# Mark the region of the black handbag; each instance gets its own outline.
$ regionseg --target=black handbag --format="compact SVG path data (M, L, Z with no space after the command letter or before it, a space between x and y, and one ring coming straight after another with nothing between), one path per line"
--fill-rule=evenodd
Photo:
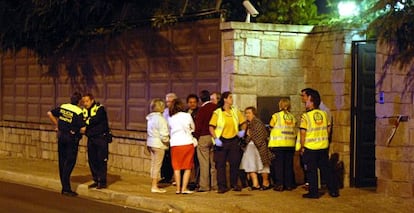
M244 133L243 137L239 138L239 146L242 148L246 148L246 147L248 143L247 139L246 141L247 136L247 132L249 127L248 125L245 131L245 135Z
M245 148L247 146L248 142L246 141L246 137L241 137L243 138L239 138L239 145L243 148Z
M111 130L109 130L109 131L103 134L104 139L107 143L111 143L113 139L113 136Z

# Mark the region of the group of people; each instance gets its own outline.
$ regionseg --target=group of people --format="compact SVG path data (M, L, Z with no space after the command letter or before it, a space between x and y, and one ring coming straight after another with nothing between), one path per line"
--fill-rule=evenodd
M318 91L307 87L300 92L307 111L301 115L299 126L295 117L290 111L291 105L289 99L283 98L278 103L279 112L273 114L267 127L257 116L257 109L252 106L246 108L243 113L233 105L233 96L231 92L213 93L203 89L198 96L194 94L188 95L185 103L173 93L167 94L165 100L153 99L150 104L150 112L147 116L147 148L151 155L151 167L150 175L152 179L151 193L165 193L165 189L158 186L161 177L167 180L174 178L177 194L191 194L195 191L201 192L210 191L224 193L230 190L241 191L242 187L249 186L249 190L267 190L272 188L276 191L293 190L296 186L293 168L293 159L295 151L299 151L305 174L305 181L308 185L308 193L303 195L304 198L320 198L318 182L328 187L330 197L339 197L338 186L333 179L328 163L329 159L329 144L332 119L328 109L323 105ZM70 102L55 108L47 113L58 132L58 145L59 171L63 195L76 196L70 185L70 176L76 162L79 142L83 135L87 135L88 160L93 180L89 188L107 188L108 145L111 141L110 131L106 109L96 101L91 93L82 95L76 91L71 97ZM226 166L229 165L230 176L227 182ZM318 168L321 172L319 181ZM189 187L191 182L196 187Z
M88 161L93 179L93 183L88 188L102 189L107 187L107 172L108 150L108 145L111 141L111 137L106 110L102 105L95 101L94 96L89 93L82 96L79 92L74 92L70 99L70 103L63 104L47 112L48 117L56 127L55 129L58 133L58 150L59 172L62 189L61 194L68 196L77 196L78 194L71 189L70 176L76 163L78 151L79 142L83 135L86 135L88 139L87 143Z
M268 127L257 117L257 109L252 106L246 108L243 113L233 105L233 97L232 92L214 93L204 90L200 92L199 97L193 93L187 96L187 107L173 92L166 95L165 104L162 99L153 99L150 104L150 113L147 117L147 147L151 154L151 171L152 185L151 192L158 193L165 193L165 189L158 186L160 178L169 179L174 178L173 182L176 186L176 194L190 194L195 192L216 191L221 194L230 190L241 191L242 187L249 186L249 190L267 190L272 188L276 191L293 190L296 186L293 164L294 152L299 150L305 174L305 181L308 185L308 193L303 195L304 198L319 198L320 194L318 190L318 168L320 172L321 184L326 184L330 197L339 197L339 192L333 181L328 167L331 118L329 110L323 105L318 91L310 88L302 89L302 100L305 104L306 111L302 114L299 126L295 117L290 111L291 105L289 99L283 98L278 103L279 112L272 115ZM173 171L171 176L166 175L169 163ZM191 181L196 184L195 190L188 188ZM229 180L227 182L226 169L229 165Z

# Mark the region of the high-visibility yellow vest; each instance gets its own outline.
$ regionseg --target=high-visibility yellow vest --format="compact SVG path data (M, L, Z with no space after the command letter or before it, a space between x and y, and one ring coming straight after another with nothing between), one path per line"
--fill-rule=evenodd
M98 110L102 105L98 104L94 104L90 110L90 115L88 115L88 109L84 108L83 111L84 118L87 120L85 122L88 126L89 124L89 122L90 118L95 116Z
M61 115L59 116L59 120L63 121L67 123L72 123L73 119L74 116L75 118L74 112L76 115L80 115L82 113L82 109L79 106L67 103L68 104L62 104L60 107L60 111Z
M283 111L280 111L280 112L273 114L272 117L273 120L276 120L276 122L270 133L270 138L269 142L268 147L294 147L295 145L296 134L295 133L296 119L291 113Z
M76 113L77 115L81 114L82 110L79 106L73 104L67 103L66 104L62 104L60 107L60 108Z
M303 114L305 120L306 118L307 122L307 126L305 140L304 147L308 149L315 150L325 149L328 148L329 144L328 135L328 128L327 113L324 111L317 109L315 109L310 111Z
M215 132L215 136L218 138L222 135L224 127L225 121L223 114L223 112L221 108L217 108L213 113L217 114L217 123L214 132ZM238 112L236 108L235 107L231 107L232 118L236 132L238 132L239 126L238 128L239 124ZM213 142L214 145L215 143L214 138L212 138Z

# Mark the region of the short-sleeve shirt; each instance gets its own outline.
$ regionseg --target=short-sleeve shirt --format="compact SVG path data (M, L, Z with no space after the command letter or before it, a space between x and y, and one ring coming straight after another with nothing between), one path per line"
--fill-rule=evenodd
M269 126L274 127L276 125L277 121L277 116L272 116L270 122L269 121Z
M300 129L302 129L306 130L308 126L308 122L307 117L305 113L304 112L301 116Z
M224 121L224 125L222 135L220 135L224 138L229 139L234 137L237 135L238 131L239 130L235 129L234 121L232 115L232 113L227 112L223 112ZM210 120L209 125L212 126L216 127L217 126L218 114L214 112ZM237 115L238 119L238 125L245 123L245 119L243 115L240 111L241 110L237 110Z
M176 146L188 145L193 143L193 137L191 133L194 131L194 126L195 126L192 118L190 114L188 113L183 112L179 112L175 114L168 118L168 124L170 128L171 133L170 134L170 145L171 147Z

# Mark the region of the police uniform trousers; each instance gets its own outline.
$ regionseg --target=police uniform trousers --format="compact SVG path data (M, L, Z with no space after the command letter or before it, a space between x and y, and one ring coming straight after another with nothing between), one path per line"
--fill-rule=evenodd
M317 170L319 167L320 171L320 175L324 177L327 181L327 185L330 192L332 189L330 181L330 174L328 170L328 166L329 158L328 149L314 150L306 149L305 147L305 150L303 154L303 161L306 168L305 169L309 183L309 193L313 195L318 195L318 174Z
M294 147L274 147L270 149L275 156L275 157L272 161L272 165L271 163L273 174L273 179L276 186L283 186L285 190L286 189L291 188L295 188L296 186L295 180L294 177L293 165Z
M101 184L106 185L107 170L108 152L108 144L105 140L103 136L95 136L93 137L89 137L87 146L88 148L88 161L93 178L93 180L97 183Z
M216 164L217 176L217 183L219 190L227 190L226 173L226 162L228 161L230 165L230 183L232 188L238 187L239 168L241 160L242 151L238 143L239 140L237 136L230 139L226 139L221 137L220 139L223 143L222 142L222 147L215 146L214 155L214 159Z
M60 179L62 187L62 191L67 192L72 191L70 183L70 176L76 163L77 158L79 141L81 137L70 133L58 132L58 151L59 171Z
M171 162L171 151L170 149L166 149L165 152L161 168L161 178L162 178L161 182L168 183L170 183L172 179L174 173Z

